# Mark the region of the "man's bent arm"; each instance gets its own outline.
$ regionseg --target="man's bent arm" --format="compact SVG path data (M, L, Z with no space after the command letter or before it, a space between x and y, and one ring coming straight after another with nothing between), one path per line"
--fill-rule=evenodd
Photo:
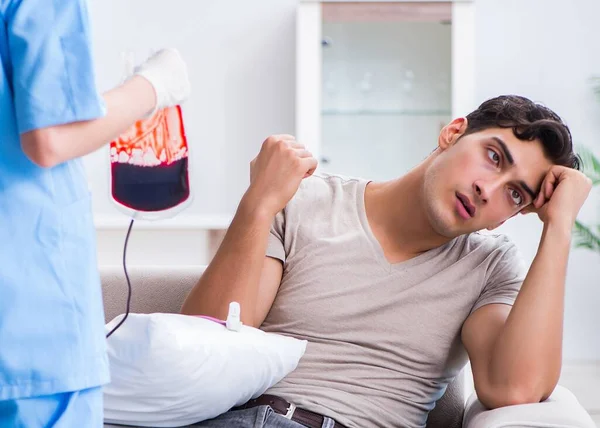
M490 408L508 405L543 401L551 394L558 382L561 369L565 281L571 237L571 228L559 225L550 224L545 225L538 251L511 311L495 342L487 366L487 388L482 388L480 400Z
M184 314L203 314L222 319L226 319L229 302L236 301L241 305L241 319L244 324L259 327L269 311L274 300L281 281L283 268L280 261L265 257L271 226L276 214L284 208L297 191L302 180L311 175L317 166L317 162L307 150L290 135L270 136L264 143L258 156L252 161L250 185L239 206L235 217L218 251L203 275L186 300L182 308Z
M489 305L476 310L463 325L462 338L471 359L476 390L483 404L491 408L517 404L543 401L552 393L558 381L561 369L564 301L566 272L571 241L571 232L575 219L591 188L591 180L580 172L561 166L553 166L544 180L542 190L529 211L536 212L545 225L538 250L511 311L507 305Z

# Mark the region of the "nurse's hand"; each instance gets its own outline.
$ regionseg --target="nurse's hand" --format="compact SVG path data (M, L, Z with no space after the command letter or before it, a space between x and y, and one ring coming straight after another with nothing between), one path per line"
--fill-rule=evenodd
M156 104L154 109L150 115L163 108L174 106L180 104L189 97L191 89L186 65L182 57L176 49L169 48L161 50L154 54L143 63L137 67L134 74L139 75L147 79L152 85L155 91L156 97Z
M283 209L296 192L302 180L311 175L317 167L318 162L304 146L296 141L292 135L272 135L265 140L259 153L250 166L250 186L244 198L258 209L265 210L267 215L273 216Z

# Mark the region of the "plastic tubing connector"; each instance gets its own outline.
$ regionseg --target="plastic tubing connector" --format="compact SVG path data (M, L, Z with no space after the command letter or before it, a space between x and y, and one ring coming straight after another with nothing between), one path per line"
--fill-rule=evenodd
M229 310L226 322L226 328L233 331L241 331L242 323L240 317L240 313L241 311L239 302L231 302L229 306Z

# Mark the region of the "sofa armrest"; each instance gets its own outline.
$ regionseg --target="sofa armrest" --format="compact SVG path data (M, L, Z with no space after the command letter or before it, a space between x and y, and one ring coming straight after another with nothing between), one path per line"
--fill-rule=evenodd
M596 427L589 414L585 411L576 398L570 391L558 385L552 395L545 401L540 403L509 406L488 411L479 401L475 393L472 394L467 403L463 423L463 428L535 428L541 427L564 428L592 428Z

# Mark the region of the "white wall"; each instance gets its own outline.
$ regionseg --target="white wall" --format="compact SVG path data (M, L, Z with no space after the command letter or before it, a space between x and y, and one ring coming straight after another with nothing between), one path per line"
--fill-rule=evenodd
M600 4L597 0L579 0L567 2L562 0L476 0L476 96L478 101L503 93L518 93L543 103L556 111L570 126L575 142L592 148L600 156L600 100L595 99L588 80L592 74L600 75L600 27L598 23ZM600 255L581 250L573 250L569 262L566 302L564 356L566 360L600 360ZM506 223L500 230L509 235L517 244L529 262L534 258L541 231L541 223L533 216L523 216ZM600 224L600 193L597 188L583 208L581 218Z

